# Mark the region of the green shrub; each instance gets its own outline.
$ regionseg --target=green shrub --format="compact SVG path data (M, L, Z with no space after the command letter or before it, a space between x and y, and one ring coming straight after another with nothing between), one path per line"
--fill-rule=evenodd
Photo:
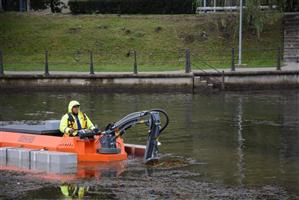
M81 13L86 14L94 13L111 14L189 14L195 12L195 8L192 0L78 0L70 0L69 3L70 9L73 14L77 14Z

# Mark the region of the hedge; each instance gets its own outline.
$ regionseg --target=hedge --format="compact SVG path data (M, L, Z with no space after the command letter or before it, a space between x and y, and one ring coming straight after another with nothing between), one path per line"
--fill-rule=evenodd
M70 0L68 4L69 4L70 9L73 14L81 14L79 13L88 14L92 13L113 14L186 14L195 13L195 7L194 0Z

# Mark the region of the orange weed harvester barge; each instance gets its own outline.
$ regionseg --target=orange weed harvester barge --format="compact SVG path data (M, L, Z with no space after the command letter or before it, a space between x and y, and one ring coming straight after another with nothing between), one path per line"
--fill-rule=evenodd
M168 125L168 116L166 112L160 109L155 109L151 110L131 113L115 123L107 127L105 131L96 133L86 130L78 131L78 137L70 137L61 135L58 129L59 125L59 121L56 120L48 121L41 125L8 125L0 127L0 147L7 147L22 148L34 150L43 150L51 152L62 152L75 153L79 162L82 161L102 161L104 162L126 160L127 158L127 153L137 153L144 155L144 162L146 163L157 159L157 148L158 142L157 140L160 134ZM137 124L144 124L149 127L149 133L147 137L147 142L146 147L139 145L125 145L121 137L125 132L129 128ZM162 113L165 117L166 121L165 125L161 127L160 113Z
M76 153L77 155L78 161L112 161L127 160L127 154L125 150L125 146L123 141L120 137L116 139L116 147L120 150L119 153L109 154L97 153L97 149L100 148L100 140L101 136L95 136L94 139L81 139L78 137L61 137L46 135L42 135L30 133L12 132L4 131L0 131L0 147L8 147L25 148L32 149L63 152Z

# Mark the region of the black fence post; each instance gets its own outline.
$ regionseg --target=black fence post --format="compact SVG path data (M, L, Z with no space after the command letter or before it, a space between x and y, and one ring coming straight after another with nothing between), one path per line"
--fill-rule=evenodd
M234 48L232 48L231 53L231 71L235 71L235 52Z
M93 53L94 52L90 51L90 73L91 75L96 74L94 72L94 68L93 57Z
M3 54L1 50L0 51L0 76L3 76L4 75L4 71L3 58Z
M133 50L134 62L133 68L134 72L134 74L137 74L138 73L137 66L137 54L136 50Z
M185 73L190 73L191 71L191 61L190 54L190 50L188 47L185 51L185 62L186 60L185 65Z
M221 90L224 90L225 88L225 74L223 70L221 76L222 77L221 84Z
M281 51L280 47L278 47L277 52L277 63L276 70L281 70Z
M46 77L47 76L49 75L49 71L48 58L48 50L46 50L45 53L45 68L44 71L45 69L44 73Z

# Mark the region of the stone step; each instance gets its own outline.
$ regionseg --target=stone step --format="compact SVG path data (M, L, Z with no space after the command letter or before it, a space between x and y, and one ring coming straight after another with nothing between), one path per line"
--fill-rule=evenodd
M299 33L299 31L291 30L285 30L284 33L284 37L292 37L296 39L298 39Z
M299 36L296 32L290 31L285 30L284 33L284 37L290 37L296 39L298 39L299 37Z
M299 31L299 26L285 26L284 30L287 31Z
M297 28L298 27L294 28L285 27L284 30L284 34L288 33L289 34L294 34L294 36L297 36L299 33L299 27Z
M287 49L296 49L296 48L299 44L299 42L297 41L284 41L284 48Z
M284 51L283 53L284 55L293 56L298 56L299 55L299 51Z
M292 58L299 58L299 55L284 55L283 57L287 59Z
M294 48L286 48L285 50L284 48L284 53L294 54L298 54L299 52L299 50Z
M285 38L284 39L284 43L291 44L296 44L297 43L298 45L299 39L295 38L287 37Z
M290 17L285 17L283 18L285 22L286 21L298 21L299 20L299 16L294 16Z
M295 53L289 52L284 52L284 56L293 57L298 57L299 56L299 52L293 52Z
M292 29L294 30L286 29L284 31L284 35L291 35L295 36L299 35L299 28L298 30Z
M207 80L203 80L202 77L194 77L194 85L196 88L199 87L206 87L208 85L208 81Z
M284 54L286 55L295 56L299 55L299 51L297 50L284 50Z
M214 84L213 83L209 83L208 82L207 87L212 87L210 88L214 87Z
M288 55L284 54L283 57L286 58L299 58L299 54L295 55Z
M284 27L287 28L294 28L298 27L299 21L298 22L294 23L296 22L290 23L284 23Z
M284 42L287 42L294 43L292 42L296 43L297 42L298 43L299 42L299 38L290 36L285 36L284 38Z
M294 44L288 43L290 44L285 43L284 46L284 51L293 50L299 50L299 44Z
M299 21L299 19L297 18L284 18L284 22L290 22L290 23Z
M299 45L298 43L285 43L284 46L284 50L287 51L296 51L297 50L298 52L298 48L295 47L298 45ZM286 45L288 46L290 47L286 47Z
M297 18L284 18L284 22L290 22L290 23L299 21L299 19Z
M217 83L213 81L206 77L195 76L194 79L194 90L197 91L214 91L212 90L216 89L216 85L214 84L218 84Z
M299 21L299 19L297 18L284 18L284 22L290 23L297 22Z
M291 16L285 16L283 17L284 21L288 21L299 20L299 16L298 15L295 15Z
M287 48L297 48L299 45L299 41L284 41L284 47Z
M299 14L291 14L289 15L284 15L284 19L299 19Z
M284 38L284 42L294 42L295 43L299 41L299 38L297 37L289 36L285 36Z
M299 59L299 55L297 56L293 56L285 55L283 56L284 60L287 59L291 59L295 60Z
M299 49L293 46L294 47L286 47L285 46L284 51L298 51ZM293 43L292 45L294 45ZM285 45L286 45L286 44L285 43ZM298 44L297 43L297 45L298 45Z
M297 36L297 35L290 33L288 34L284 34L284 39L288 39L297 40L299 39Z
M297 37L299 37L297 32L295 31L290 30L292 31L290 31L284 30L284 36Z
M290 30L286 29L285 31L284 29L284 35L288 35L293 36L295 37L299 35L299 30Z
M299 16L293 16L291 17L285 17L283 18L285 22L288 22L299 21Z
M286 55L283 56L284 60L291 60L289 59L294 60L295 60L299 59L299 56L284 56Z
M298 26L299 22L299 21L293 21L289 22L291 21L286 21L285 23L284 21L284 26L287 27L289 27Z
M284 62L294 62L299 63L299 57L295 58L297 57L284 57L283 61L284 59Z

